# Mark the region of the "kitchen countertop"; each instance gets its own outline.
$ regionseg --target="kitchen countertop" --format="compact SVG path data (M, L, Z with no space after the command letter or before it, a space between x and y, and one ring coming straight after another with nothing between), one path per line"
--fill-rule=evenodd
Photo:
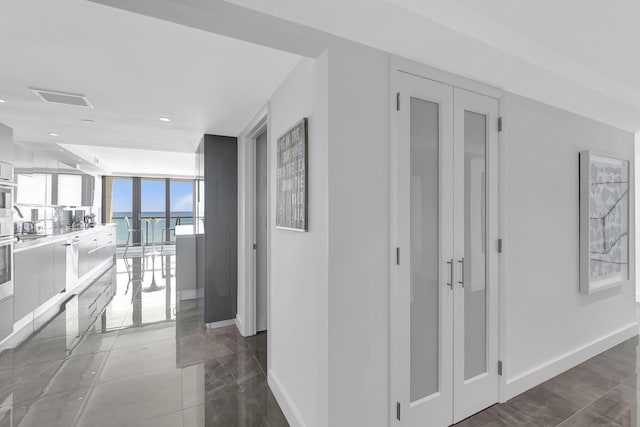
M18 253L30 249L47 245L55 242L67 240L80 235L94 231L96 231L110 227L116 227L116 224L109 224L97 225L92 228L63 231L59 230L51 232L40 238L27 240L20 240L14 244L14 253Z

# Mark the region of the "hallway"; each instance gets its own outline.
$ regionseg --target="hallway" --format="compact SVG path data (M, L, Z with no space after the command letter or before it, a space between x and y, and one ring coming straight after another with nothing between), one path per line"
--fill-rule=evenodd
M149 259L144 274L140 274L144 263L141 258L130 259L128 264L120 261L85 291L67 302L64 309L18 347L4 351L0 356L0 427L54 426L126 426L185 427L222 426L288 426L287 422L266 383L266 333L243 339L234 326L213 330L203 329L200 325L194 300L175 302L175 257L166 256L161 264L159 257Z
M497 404L457 424L458 427L479 427L546 426L579 427L598 426L621 427L634 427L638 425L638 406L640 402L638 375L638 335L537 386L502 404Z

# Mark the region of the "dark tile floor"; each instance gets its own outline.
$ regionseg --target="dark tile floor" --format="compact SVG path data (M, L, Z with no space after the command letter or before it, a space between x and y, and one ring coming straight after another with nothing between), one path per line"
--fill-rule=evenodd
M640 401L640 379L638 375L638 338L637 336L536 387L527 391L505 403L495 405L457 424L460 427L502 427L521 426L542 427L546 426L577 427L599 426L622 427L638 427L638 408Z
M135 426L139 427L280 426L288 425L266 382L266 332L245 339L232 327L211 330L201 327L194 301L180 301L176 299L173 257L156 258L146 264L138 257L125 264L122 260L81 294L68 301L63 309L25 341L0 353L0 427L66 427Z

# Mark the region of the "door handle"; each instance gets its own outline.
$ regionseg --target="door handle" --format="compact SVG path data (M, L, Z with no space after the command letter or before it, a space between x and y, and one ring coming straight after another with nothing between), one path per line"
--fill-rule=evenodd
M464 258L461 259L457 261L461 266L461 280L457 282L464 288Z
M447 261L447 263L449 266L449 280L446 284L451 288L449 289L453 289L453 273L454 275L453 268L453 259L451 259Z

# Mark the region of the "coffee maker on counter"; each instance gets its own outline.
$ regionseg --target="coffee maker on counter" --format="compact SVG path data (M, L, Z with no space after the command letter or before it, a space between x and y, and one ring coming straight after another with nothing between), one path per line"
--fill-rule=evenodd
M87 228L92 228L96 226L96 224L95 219L96 215L92 213L93 214L88 215L84 217L84 221Z

